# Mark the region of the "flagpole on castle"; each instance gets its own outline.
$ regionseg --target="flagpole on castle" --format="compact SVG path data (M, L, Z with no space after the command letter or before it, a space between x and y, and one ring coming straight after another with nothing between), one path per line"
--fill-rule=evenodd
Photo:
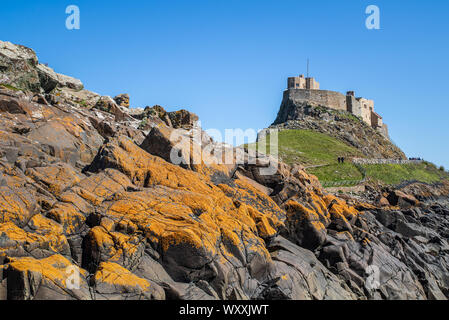
M307 78L309 78L309 58L307 58Z

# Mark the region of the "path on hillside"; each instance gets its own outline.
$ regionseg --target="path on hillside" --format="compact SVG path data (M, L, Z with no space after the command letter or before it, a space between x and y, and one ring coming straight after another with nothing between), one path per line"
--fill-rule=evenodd
M315 165L304 167L304 169L316 168L323 167L331 165L332 164L323 164L319 165Z

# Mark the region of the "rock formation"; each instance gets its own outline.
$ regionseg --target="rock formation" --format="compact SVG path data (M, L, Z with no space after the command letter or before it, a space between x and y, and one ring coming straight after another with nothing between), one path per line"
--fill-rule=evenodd
M329 108L325 106L311 104L307 102L299 102L289 99L284 98L276 119L270 128L276 128L280 130L296 129L307 130L311 130L326 134L338 139L358 149L368 158L403 159L407 159L404 153L396 146L379 132L368 125L361 119L346 111Z
M37 299L343 299L445 299L449 297L448 263L449 185L432 186L412 184L391 190L373 191L365 198L339 198L324 191L315 177L307 174L300 166L291 167L261 154L216 143L197 126L197 116L187 111L167 112L161 107L139 109L127 108L117 98L104 97L61 81L51 91L48 79L33 73L37 60L31 49L2 43L0 47L0 58L11 59L0 71L0 77L9 79L0 90L0 299L28 300ZM180 165L171 163L169 153L175 147L183 161ZM232 151L232 162L223 164L219 160L223 149ZM188 142L173 145L172 134L175 130ZM260 174L267 165L273 165L275 170L269 174ZM192 160L197 153L201 154L199 163Z

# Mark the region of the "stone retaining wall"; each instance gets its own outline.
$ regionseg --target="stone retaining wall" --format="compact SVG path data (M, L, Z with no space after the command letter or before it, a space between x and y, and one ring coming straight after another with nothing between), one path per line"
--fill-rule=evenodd
M373 164L416 164L421 163L424 161L422 160L409 160L389 159L371 159L357 158L353 158L351 163L358 164L368 165Z

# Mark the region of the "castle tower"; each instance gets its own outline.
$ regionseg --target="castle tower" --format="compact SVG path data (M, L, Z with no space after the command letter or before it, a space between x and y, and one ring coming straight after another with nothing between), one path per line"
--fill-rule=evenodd
M297 77L289 77L288 80L287 88L290 89L302 89L313 90L317 90L321 89L319 84L313 77L309 77L305 78L302 74Z

